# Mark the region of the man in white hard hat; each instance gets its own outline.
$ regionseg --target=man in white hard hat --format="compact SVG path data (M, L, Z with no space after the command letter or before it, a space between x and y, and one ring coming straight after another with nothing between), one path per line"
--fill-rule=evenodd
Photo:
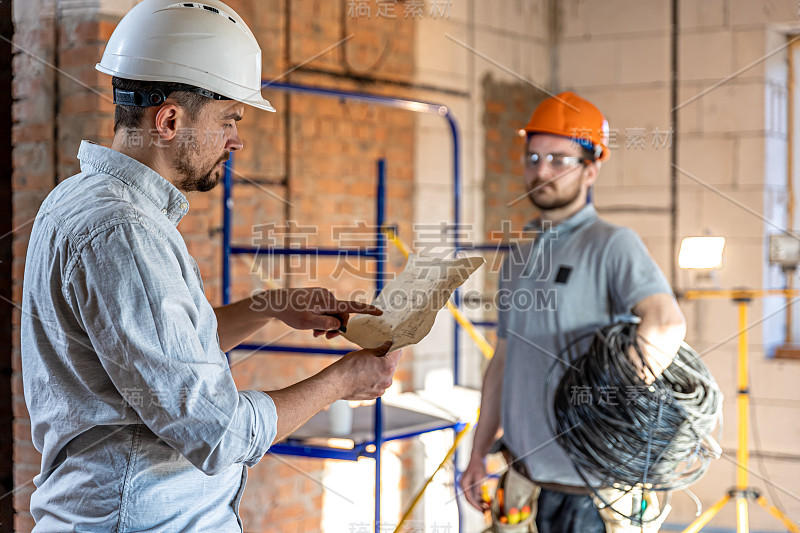
M599 176L600 164L609 158L608 125L598 107L570 91L549 97L535 109L526 127L525 180L527 195L539 214L530 225L537 237L506 257L502 267L498 303L498 343L483 380L480 419L476 428L470 461L460 481L467 501L477 509L484 510L480 489L486 477L485 459L502 429L501 442L516 460L512 464L540 487L535 520L538 533L603 533L607 529L590 496L591 492L558 442L550 423L555 389L564 365L549 375L554 363L585 353L591 338L585 334L635 314L640 320L637 333L648 342L642 343L648 369L640 369L647 380L651 380L670 364L685 336L685 322L669 285L636 232L600 219L587 194ZM522 307L525 295L534 305Z
M400 352L385 354L389 346L350 353L314 376L280 391L237 391L224 354L273 318L332 337L346 323L351 312L380 313L370 306L336 299L325 289L268 290L226 307L213 309L205 297L198 269L176 227L189 208L185 192L211 190L218 182L229 153L244 148L236 127L247 105L273 111L271 104L260 95L260 48L243 19L219 0L176 3L171 0L145 0L132 9L115 29L97 69L113 76L116 107L114 140L111 149L85 141L80 146L81 172L58 185L44 202L34 223L25 267L21 331L24 390L35 448L42 453L42 465L29 506L39 532L83 531L220 532L243 531L238 511L248 467L258 462L273 443L284 438L322 408L339 399L372 399L382 394L391 383Z

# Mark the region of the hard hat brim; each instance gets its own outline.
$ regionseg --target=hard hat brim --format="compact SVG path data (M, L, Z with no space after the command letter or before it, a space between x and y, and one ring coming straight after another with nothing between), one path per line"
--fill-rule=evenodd
M196 78L192 79L173 74L169 75L169 82L186 83L186 84L196 86L216 92L233 100L261 109L272 112L276 112L276 109L260 93L260 91L252 91L247 88L243 88L235 94L231 91L222 90L218 87L213 88L204 86L197 83ZM140 81L149 81L154 82L161 81L165 81L162 76L150 76L137 73L127 73L105 67L101 63L97 63L95 67L98 71L115 77Z

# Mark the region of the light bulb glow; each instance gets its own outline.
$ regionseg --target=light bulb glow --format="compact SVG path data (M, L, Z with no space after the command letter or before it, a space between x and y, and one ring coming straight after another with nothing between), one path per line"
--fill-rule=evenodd
M682 240L678 260L680 268L685 269L718 269L722 264L722 256L725 243L725 237L687 237Z

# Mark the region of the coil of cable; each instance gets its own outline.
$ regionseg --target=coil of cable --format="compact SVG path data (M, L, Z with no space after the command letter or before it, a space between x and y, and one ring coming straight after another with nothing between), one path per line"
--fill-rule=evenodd
M713 458L718 457L721 450L711 434L721 423L722 394L707 367L692 348L683 344L673 361L652 384L646 384L629 355L632 348L644 368L646 358L641 346L645 341L638 337L636 323L616 323L597 331L588 350L568 367L556 390L554 400L555 433L560 444L588 485L621 486L638 486L657 491L679 490L687 487L703 476ZM613 398L609 391L617 393Z

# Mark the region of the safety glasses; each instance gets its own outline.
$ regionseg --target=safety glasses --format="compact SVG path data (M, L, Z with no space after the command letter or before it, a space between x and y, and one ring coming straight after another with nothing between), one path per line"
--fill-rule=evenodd
M539 154L535 152L527 152L523 159L526 168L533 169L538 168L544 160L555 171L564 170L591 163L592 161L577 156L573 156L559 153Z

